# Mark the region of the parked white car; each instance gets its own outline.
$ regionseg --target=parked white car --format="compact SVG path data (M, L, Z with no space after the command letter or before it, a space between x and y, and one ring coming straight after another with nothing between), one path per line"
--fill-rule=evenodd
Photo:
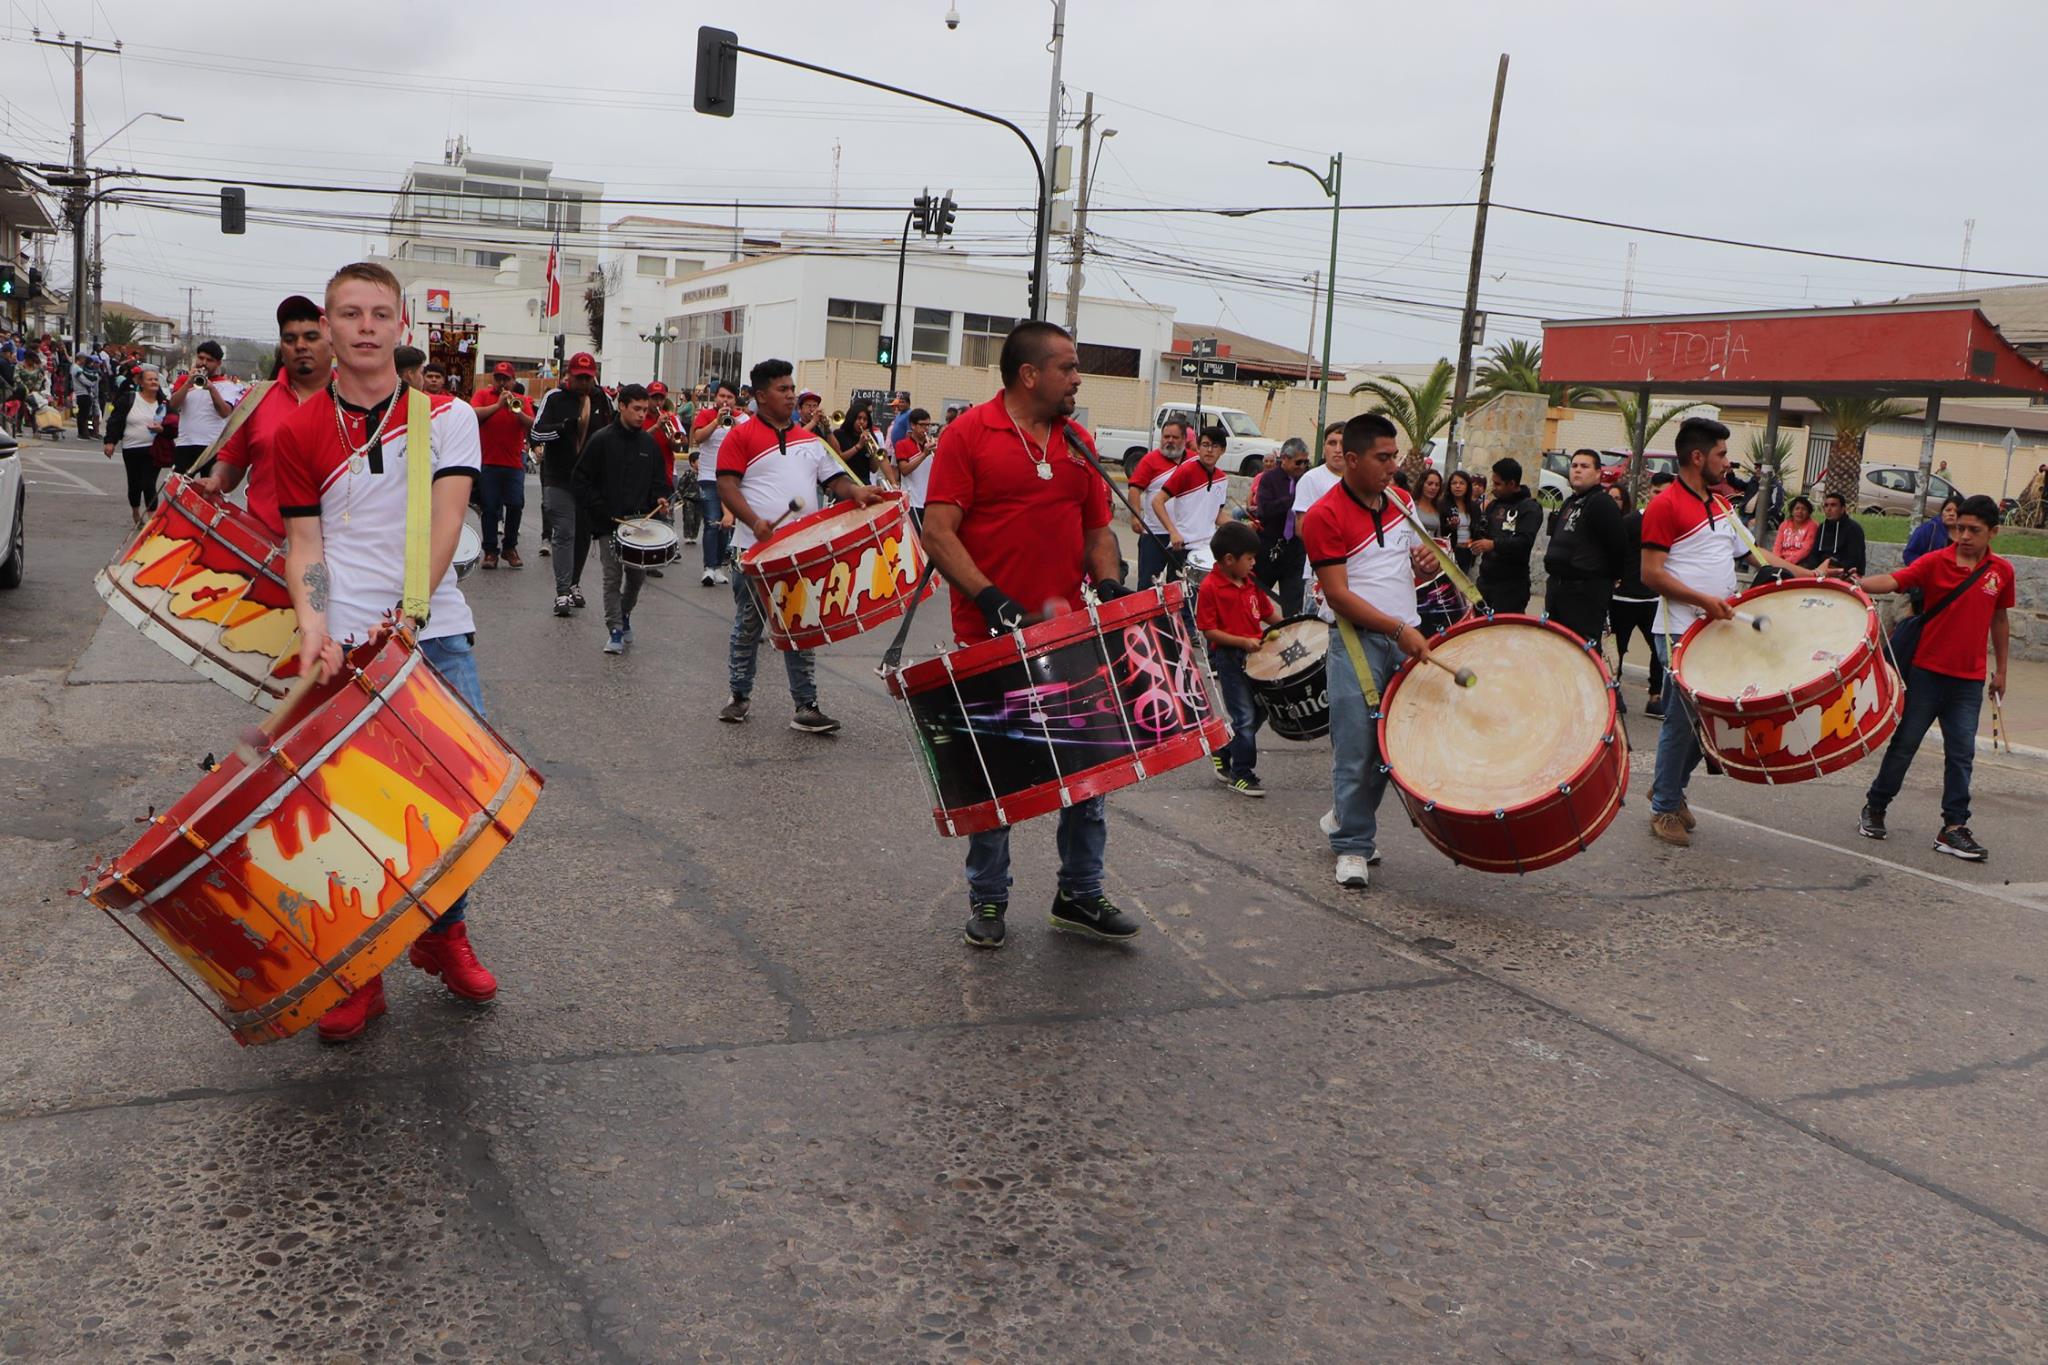
M25 481L18 444L12 436L0 429L0 589L14 589L20 587L25 571Z
M1264 435L1255 420L1243 410L1203 405L1198 424L1195 406L1185 403L1161 404L1149 431L1103 427L1094 431L1097 448L1104 458L1121 464L1128 477L1144 454L1158 446L1158 432L1168 420L1178 419L1188 423L1191 448L1200 426L1221 425L1229 436L1223 466L1227 472L1250 476L1258 474L1269 454L1277 454L1281 443Z

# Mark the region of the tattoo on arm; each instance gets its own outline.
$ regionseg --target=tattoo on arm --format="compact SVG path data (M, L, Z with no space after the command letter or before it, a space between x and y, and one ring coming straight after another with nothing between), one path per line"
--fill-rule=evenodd
M329 590L329 574L326 566L322 560L309 565L303 572L302 579L308 594L308 605L312 610L324 612L328 608Z

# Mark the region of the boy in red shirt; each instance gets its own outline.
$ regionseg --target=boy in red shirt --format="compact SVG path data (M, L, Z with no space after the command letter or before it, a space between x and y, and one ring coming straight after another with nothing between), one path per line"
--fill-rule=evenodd
M1218 776L1235 794L1259 798L1266 794L1255 773L1257 716L1245 664L1248 654L1260 647L1264 624L1279 620L1279 606L1265 595L1254 576L1261 548L1258 534L1247 523L1232 521L1218 527L1210 543L1216 566L1201 582L1195 623L1210 647L1210 656L1233 732L1231 741L1217 761Z
M2005 694L2009 661L2009 612L2016 600L2013 565L1989 550L2002 515L1995 500L1979 494L1964 500L1955 518L1950 546L1923 555L1894 573L1862 578L1859 586L1871 594L1919 590L1926 605L1918 619L1918 640L1906 669L1904 710L1864 805L1858 832L1873 840L1886 838L1885 815L1928 728L1939 720L1945 753L1941 827L1933 850L1968 861L1984 862L1989 854L1969 832L1970 786L1979 716L1987 683L1987 637L1997 660L1987 688L1996 699Z

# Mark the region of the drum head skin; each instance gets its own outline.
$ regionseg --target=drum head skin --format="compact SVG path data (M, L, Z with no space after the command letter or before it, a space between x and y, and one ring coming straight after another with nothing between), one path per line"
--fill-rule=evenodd
M616 526L615 539L621 544L647 549L660 549L675 545L678 539L672 528L650 518L623 521Z
M1385 723L1386 755L1401 781L1425 800L1462 811L1510 810L1543 799L1571 780L1601 746L1613 707L1598 664L1562 632L1534 624L1501 622L1445 637L1431 652L1454 669L1469 666L1479 679L1472 688L1460 688L1448 672L1420 665L1404 678L1389 700Z
M1733 700L1795 692L1809 682L1831 675L1869 641L1869 611L1863 600L1843 590L1814 588L1809 582L1750 597L1743 606L1749 613L1770 617L1770 625L1761 632L1738 620L1708 622L1689 640L1678 662L1681 683L1691 692Z
M1266 633L1259 649L1249 654L1245 661L1245 672L1251 678L1262 681L1275 681L1316 666L1328 650L1329 625L1314 617L1302 616L1279 623Z
M829 514L815 519L807 518L771 539L775 554L794 556L804 551L826 547L853 532L857 534L869 530L894 536L901 535L894 527L903 520L902 504L894 500L887 500L863 507L848 503L825 509Z

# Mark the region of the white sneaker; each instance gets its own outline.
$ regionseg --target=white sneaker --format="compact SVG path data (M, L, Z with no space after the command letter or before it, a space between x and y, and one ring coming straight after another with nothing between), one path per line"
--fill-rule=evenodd
M702 572L700 579L700 584L704 586L713 586L715 579L713 570L707 569Z
M1319 827L1326 837L1335 837L1339 830L1339 825L1333 809L1324 814L1319 821ZM1381 861L1381 856L1376 851L1365 859L1368 866L1377 866Z
M713 571L712 580L716 585L727 585L731 582L729 576L722 570Z
M1352 853L1337 856L1335 871L1335 880L1338 885L1350 889L1363 889L1367 887L1369 879L1368 865L1364 857Z

